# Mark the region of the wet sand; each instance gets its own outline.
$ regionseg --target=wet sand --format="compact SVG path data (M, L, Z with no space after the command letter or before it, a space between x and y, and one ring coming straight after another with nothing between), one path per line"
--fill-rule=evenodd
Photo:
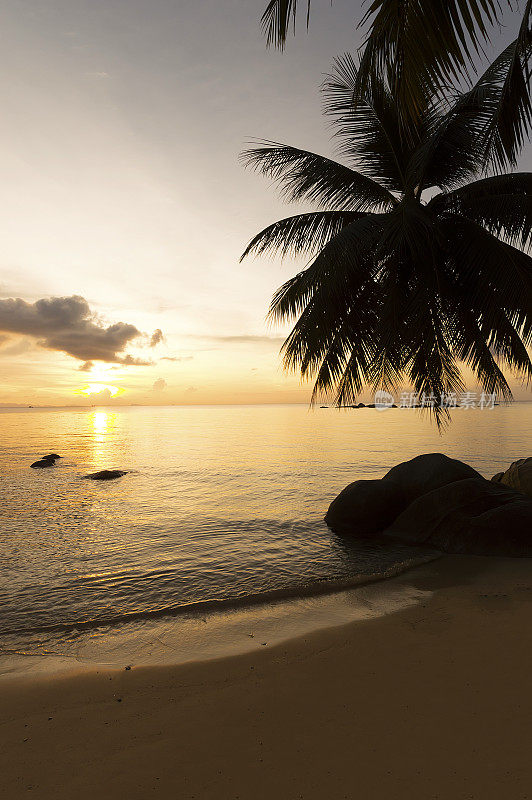
M173 798L274 799L453 800L523 800L531 796L532 694L532 560L447 557L372 587L379 592L397 583L424 591L418 603L389 614L325 629L245 654L197 663L6 680L0 681L0 798L38 797L56 800Z

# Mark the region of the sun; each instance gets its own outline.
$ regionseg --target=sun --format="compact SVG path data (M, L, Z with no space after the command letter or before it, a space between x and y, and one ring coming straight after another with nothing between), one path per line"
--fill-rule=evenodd
M105 391L108 392L110 397L113 398L118 396L125 392L123 388L107 384L91 383L81 388L79 393L87 397L98 394Z

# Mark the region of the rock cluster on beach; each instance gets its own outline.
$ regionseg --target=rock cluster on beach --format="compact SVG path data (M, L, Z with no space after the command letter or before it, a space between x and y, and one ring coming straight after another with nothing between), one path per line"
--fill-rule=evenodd
M505 472L488 481L467 464L438 453L422 455L394 467L380 480L359 480L346 487L330 505L324 521L338 534L368 537L383 534L409 543L427 545L449 553L510 556L532 556L532 507L531 490L532 458L517 461Z

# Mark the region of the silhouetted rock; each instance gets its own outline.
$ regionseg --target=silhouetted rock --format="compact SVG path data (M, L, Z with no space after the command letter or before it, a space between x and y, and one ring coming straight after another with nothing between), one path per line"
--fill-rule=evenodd
M127 471L117 470L102 470L97 472L84 476L85 479L98 480L110 480L118 478L128 474Z
M53 453L44 456L39 460L29 465L33 468L42 468L49 467L53 466L56 460L62 458L57 454Z
M43 458L35 462L30 465L31 468L40 468L53 467L55 464L55 459Z
M346 487L331 504L325 517L326 523L337 533L352 535L369 536L379 533L389 525L406 506L406 501L402 489L391 481L387 482L380 480L358 480Z
M416 543L433 546L448 553L460 553L497 556L532 556L532 500L508 487L479 477L473 477L448 483L419 497L406 508L385 531L385 534L409 543Z
M392 481L402 489L407 502L411 502L420 496L447 484L469 478L481 478L480 474L470 466L458 460L450 458L440 453L421 455L394 467L382 478L384 482Z
M532 497L532 456L513 462L506 472L499 473L491 479Z
M360 403L355 407L359 408L363 408L366 407L365 404L361 402L362 403Z

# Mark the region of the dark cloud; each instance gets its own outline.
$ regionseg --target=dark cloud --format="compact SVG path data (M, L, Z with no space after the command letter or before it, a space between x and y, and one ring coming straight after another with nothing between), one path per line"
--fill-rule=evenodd
M150 343L150 347L154 347L160 343L164 341L164 336L161 330L162 329L156 329L152 335L151 338Z
M89 371L93 368L94 364L92 361L85 361L79 368L80 371Z
M137 366L150 364L151 362L122 354L127 345L142 334L133 324L119 322L105 327L94 315L85 299L80 296L43 298L32 304L20 299L0 299L0 331L29 336L36 338L41 347L66 353L85 362L81 369L88 370L87 363L98 360L106 362Z
M167 388L167 384L165 380L161 378L159 378L154 382L153 387L153 391L157 392L161 392L165 390Z

